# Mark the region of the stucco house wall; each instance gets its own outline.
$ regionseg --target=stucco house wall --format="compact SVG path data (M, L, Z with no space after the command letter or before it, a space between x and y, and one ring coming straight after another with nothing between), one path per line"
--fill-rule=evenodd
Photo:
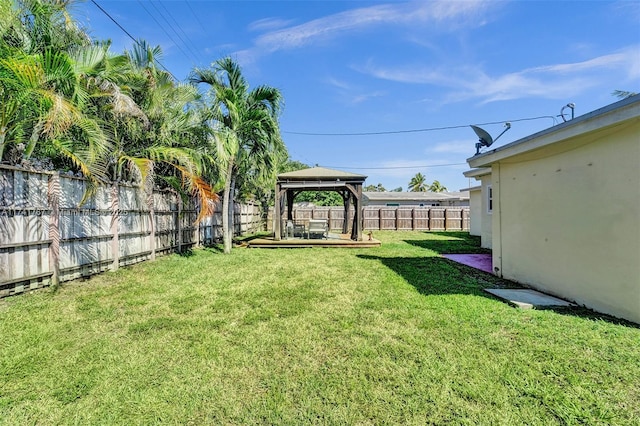
M470 219L471 235L479 235L481 238L481 247L491 249L493 244L492 235L492 223L493 217L489 202L489 195L492 191L488 189L492 187L491 172L491 167L485 167L468 171L463 174L468 178L473 178L477 181L480 181L480 185L469 189L470 199Z
M469 194L469 215L470 227L469 231L470 235L477 236L481 236L482 229L481 206L481 198L482 194L480 185L475 187L468 188Z
M577 123L527 141L534 149L516 146L506 148L504 153L497 153L470 161L471 166L491 167L490 180L493 192L492 236L493 264L498 275L573 301L599 311L640 323L640 96L634 101L628 101L618 108L612 108ZM483 179L482 191L487 188Z
M493 213L489 205L489 196L490 188L493 189L493 184L491 174L481 176L481 198L480 202L481 207L480 211L481 217L481 247L491 249L493 248L493 236L492 232L493 228Z

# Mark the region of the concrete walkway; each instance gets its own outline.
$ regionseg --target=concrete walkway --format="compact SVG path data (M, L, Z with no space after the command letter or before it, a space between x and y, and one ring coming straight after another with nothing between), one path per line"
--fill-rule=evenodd
M442 254L443 257L451 260L489 273L493 273L492 260L492 254Z
M570 302L530 289L492 289L488 288L483 290L517 307L524 309L529 309L539 307L571 307L576 305Z

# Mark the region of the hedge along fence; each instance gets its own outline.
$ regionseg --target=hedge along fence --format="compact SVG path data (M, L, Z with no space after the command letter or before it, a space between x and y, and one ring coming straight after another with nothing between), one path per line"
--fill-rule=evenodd
M439 207L434 206L428 207L388 207L368 206L363 208L363 230L367 231L374 230L420 230L443 231L470 231L470 220L469 207ZM344 207L321 207L294 207L293 214L294 221L303 221L311 219L327 219L330 230L339 231L343 229L344 220ZM267 223L269 230L273 230L273 209L270 208ZM351 222L353 216L353 207L349 216ZM285 211L283 217L288 217Z
M85 179L52 172L38 172L0 165L0 297L48 286L55 283L88 276L154 258L159 255L181 251L195 246L211 244L222 239L221 201L216 205L214 215L204 218L196 227L195 222L199 212L196 200L191 199L186 202L175 192L154 190L150 195L137 186L122 184L101 185L87 201L80 206L87 184ZM251 233L264 228L259 204L235 204L235 234Z

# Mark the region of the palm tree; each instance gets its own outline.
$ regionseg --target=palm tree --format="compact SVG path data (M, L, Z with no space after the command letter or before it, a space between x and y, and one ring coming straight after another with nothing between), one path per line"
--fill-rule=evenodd
M175 85L168 73L155 70L154 55L160 54L159 48L152 48L140 40L132 53L121 55L109 54L109 43L93 42L72 20L67 10L72 1L46 0L23 0L15 2L0 1L0 160L18 163L36 157L52 159L55 167L79 170L90 180L90 191L98 181L126 179L151 184L153 176L164 178L180 189L195 193L204 201L217 199L202 176L211 168L212 157L207 151L210 141L204 120L197 109L188 107L200 97L191 85ZM201 217L209 212L212 203L202 202Z
M408 185L408 190L411 192L423 192L427 190L426 184L426 180L425 176L420 173L417 173L410 181Z
M112 133L116 139L113 162L118 165L113 170L115 181L127 176L141 183L151 183L149 176L153 176L180 192L187 192L197 196L202 204L198 221L212 212L213 204L219 198L205 179L215 167L211 144L211 136L201 109L197 109L200 95L192 85L176 84L168 72L157 69L156 60L162 53L159 46L153 47L139 40L134 48L115 60L119 71L116 75L117 86L110 93L120 108L111 107L112 119Z
M10 56L0 59L0 92L4 97L0 113L3 130L0 136L0 154L3 154L8 144L21 145L22 157L28 159L41 143L41 151L57 152L78 168L89 178L105 178L105 170L103 160L110 147L109 142L98 121L84 110L87 94L82 87L71 58L66 52L46 49L41 53L28 55L18 52Z
M441 184L438 180L434 180L430 186L428 187L428 191L433 192L446 192L447 190L447 188Z
M273 185L278 162L286 158L286 149L280 137L278 117L282 102L282 96L277 89L267 86L259 86L251 90L237 63L230 58L224 58L215 62L211 69L194 69L189 80L194 84L204 83L210 86L211 104L209 110L210 117L215 136L218 158L224 167L222 177L224 184L223 207L223 230L224 252L230 254L233 235L233 202L236 190L247 184L247 180L269 182Z
M615 90L612 92L612 96L614 96L620 99L625 99L636 95L639 93L629 91L619 90Z

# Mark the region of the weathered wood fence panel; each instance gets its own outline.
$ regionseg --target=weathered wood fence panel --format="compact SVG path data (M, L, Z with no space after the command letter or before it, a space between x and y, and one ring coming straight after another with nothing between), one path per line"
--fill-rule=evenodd
M87 200L83 200L87 183L84 179L51 172L37 172L6 166L0 166L0 297L47 286L52 283L84 277L154 258L158 255L184 250L197 245L216 243L222 238L221 201L216 205L212 216L206 217L196 226L199 207L194 199L184 200L174 192L154 190L150 195L137 186L122 184L101 185ZM236 234L253 233L264 229L260 205L252 203L235 205Z
M9 294L42 287L44 281L50 278L52 274L49 260L50 252L49 224L51 217L51 211L47 197L49 182L49 173L28 173L19 169L9 168L0 170L0 295Z
M469 207L364 207L362 216L363 224L363 230L421 230L444 231L468 231L470 226ZM331 231L342 231L344 222L344 207L294 207L293 218L297 222L312 219L327 219ZM267 224L268 230L273 231L273 209L271 208L268 213ZM349 216L353 218L353 208ZM286 209L282 216L287 217Z

